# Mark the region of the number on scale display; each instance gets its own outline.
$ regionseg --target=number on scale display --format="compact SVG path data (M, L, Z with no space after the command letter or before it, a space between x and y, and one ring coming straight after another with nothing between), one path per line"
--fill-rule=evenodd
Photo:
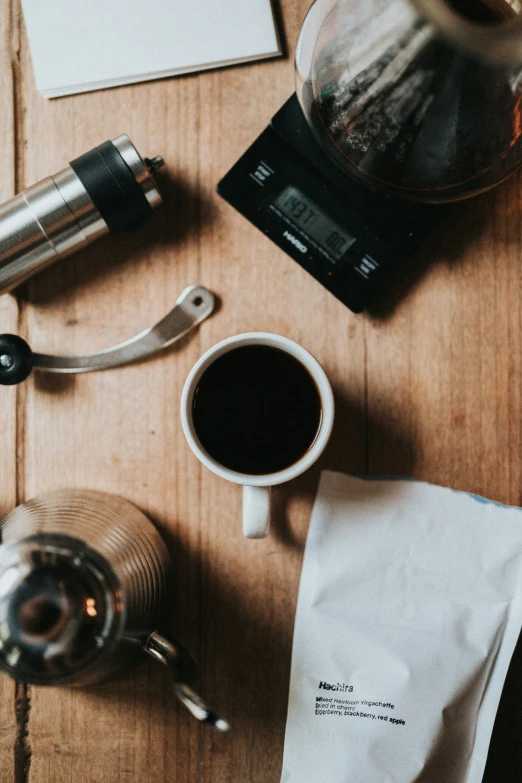
M323 248L330 255L338 261L350 247L355 243L356 239L342 229L333 221L312 201L294 186L287 186L273 204L296 225L303 230Z

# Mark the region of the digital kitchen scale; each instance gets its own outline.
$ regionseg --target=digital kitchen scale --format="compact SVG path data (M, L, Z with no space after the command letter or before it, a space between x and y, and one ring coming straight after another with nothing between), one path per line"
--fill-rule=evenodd
M394 271L423 241L434 229L447 210L446 206L417 203L371 189L345 174L326 154L312 134L295 93L274 117L270 125L219 183L217 192L354 312L362 312L387 282Z

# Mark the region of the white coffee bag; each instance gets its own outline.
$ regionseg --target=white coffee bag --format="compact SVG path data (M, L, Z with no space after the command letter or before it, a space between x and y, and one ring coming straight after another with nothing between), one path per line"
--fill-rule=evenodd
M522 626L522 511L462 493L418 482L361 480L334 473L323 473L315 505L305 553L296 618L282 783L481 783L495 716L508 667Z

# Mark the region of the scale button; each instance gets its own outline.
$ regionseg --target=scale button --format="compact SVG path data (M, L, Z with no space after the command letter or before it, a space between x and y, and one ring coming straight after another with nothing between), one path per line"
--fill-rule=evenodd
M275 172L265 161L261 160L254 171L249 173L250 178L260 186L264 187L265 183Z
M369 280L380 267L380 265L372 256L366 255L357 263L353 264L353 267L358 274L365 279Z

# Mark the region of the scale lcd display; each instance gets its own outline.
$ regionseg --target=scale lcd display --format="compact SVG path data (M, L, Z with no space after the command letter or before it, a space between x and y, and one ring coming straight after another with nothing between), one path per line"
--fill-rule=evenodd
M330 255L336 260L340 260L345 253L355 242L356 238L345 231L338 225L312 201L295 186L290 185L285 188L276 199L273 204L296 225L304 231L313 239Z

